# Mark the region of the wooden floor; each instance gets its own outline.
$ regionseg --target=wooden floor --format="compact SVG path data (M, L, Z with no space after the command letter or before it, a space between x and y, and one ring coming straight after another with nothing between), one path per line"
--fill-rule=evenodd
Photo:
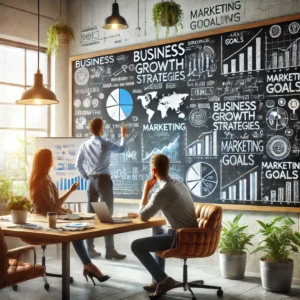
M101 257L93 262L101 269L103 273L112 276L106 283L99 283L94 287L91 281L86 282L82 274L82 266L78 258L72 248L71 259L71 274L74 278L74 282L71 286L71 300L90 300L94 299L113 300L141 300L148 299L148 293L143 290L142 286L150 282L151 278L143 267L130 252L126 253L128 256L124 261L120 262L107 260ZM225 293L221 299L226 299L244 300L251 299L278 300L283 299L296 300L300 300L300 285L293 285L291 292L288 294L277 294L265 292L261 287L260 278L257 276L250 276L248 273L244 280L229 280L221 278L219 269L211 269L209 265L205 265L205 259L188 260L189 266L189 276L190 280L195 280L204 279L206 284L216 285L220 285ZM61 299L61 279L57 278L49 277L50 291L44 290L44 280L40 278L19 284L17 292L11 288L0 290L0 299L29 300L47 300ZM177 280L181 280L182 272L182 261L175 259L168 259L166 265L167 274ZM55 258L49 258L51 255L56 256L56 246L50 246L55 248L48 249L48 272L60 271L60 260ZM194 289L197 300L203 300L220 299L216 294L216 290L210 290ZM177 289L170 292L160 299L192 299L191 295L181 289ZM104 247L98 245L98 249L104 253Z

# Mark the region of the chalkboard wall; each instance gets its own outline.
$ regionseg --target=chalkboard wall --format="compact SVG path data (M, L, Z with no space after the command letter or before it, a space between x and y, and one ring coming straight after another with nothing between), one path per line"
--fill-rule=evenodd
M200 201L229 204L300 207L299 184L300 123L299 116L300 86L300 20L294 20L257 27L249 28L207 36L195 37L167 44L145 46L125 51L99 53L83 57L72 58L72 133L74 137L89 137L88 124L93 117L101 117L105 122L105 136L111 140L118 141L120 137L120 126L124 123L128 128L128 149L126 153L112 156L111 167L115 197L137 199L141 197L144 180L149 177L149 159L153 153L165 153L171 160L171 177L185 181L196 203Z

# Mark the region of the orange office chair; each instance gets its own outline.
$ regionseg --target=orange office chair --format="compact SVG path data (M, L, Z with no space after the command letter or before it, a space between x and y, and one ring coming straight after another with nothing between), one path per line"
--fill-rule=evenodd
M41 240L37 240L35 239L33 240L25 238L22 238L22 242L23 241L28 244L39 246L41 246L42 250L43 250L42 261L42 265L45 269L46 271L46 258L45 253L47 245L50 245L57 244L57 242L49 243L45 243L45 241ZM48 282L47 276L51 277L62 278L62 274L56 274L48 272L45 272L44 277L45 285L44 283L44 288L47 290L49 290L50 286ZM73 283L73 277L70 277L70 283Z
M45 272L45 268L41 265L36 264L36 257L35 248L32 246L28 246L20 247L8 250L2 230L0 229L0 289L10 286L12 286L14 290L17 290L17 284L21 282L43 276ZM31 250L32 250L34 254L34 264L19 261L18 258L21 254Z
M40 240L34 239L33 240L25 238L22 238L22 241L26 242L25 243L37 246L41 246L43 252L42 257L42 266L44 266L46 271L46 258L45 254L47 245L51 245L55 244L57 245L58 243L54 241L51 243L45 243L45 241L44 240ZM44 287L47 290L49 290L50 286L48 282L48 280L47 276L51 277L62 278L62 274L58 274L47 272L45 272L44 279L45 282ZM70 277L70 283L73 283L73 277ZM76 206L74 203L74 211L76 211ZM80 210L80 203L78 203L78 207Z
M182 228L177 230L176 241L176 247L174 248L158 252L156 254L163 258L180 258L184 260L183 271L183 282L176 284L174 288L183 287L185 291L189 290L193 297L192 300L197 300L191 288L198 288L217 289L217 295L222 297L223 293L221 287L205 285L203 280L188 282L187 267L186 261L190 258L201 258L211 256L217 249L219 242L221 233L222 209L220 206L209 204L199 204L196 209L196 214L199 228Z

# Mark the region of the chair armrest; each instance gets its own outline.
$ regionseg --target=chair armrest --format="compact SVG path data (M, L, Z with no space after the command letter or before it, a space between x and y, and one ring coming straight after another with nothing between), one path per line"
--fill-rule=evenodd
M8 250L5 255L7 259L9 258L13 258L18 259L19 255L25 252L32 250L34 255L34 259L32 271L28 278L32 278L31 277L34 273L36 265L36 251L34 246L33 246L27 245L29 246L24 246Z
M34 253L35 256L35 248L34 246L26 245L28 246L24 246L8 250L5 255L8 257L14 258L19 256L21 254L28 251L32 250Z

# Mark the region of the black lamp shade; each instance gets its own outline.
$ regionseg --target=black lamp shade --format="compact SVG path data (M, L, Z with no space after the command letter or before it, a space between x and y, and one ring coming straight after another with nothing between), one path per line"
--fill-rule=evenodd
M34 78L34 83L33 87L23 92L21 99L16 101L16 104L31 105L43 105L56 104L60 102L57 99L55 94L50 90L43 86L43 76L40 71L39 68L39 52L40 46L39 48L40 26L40 0L38 0L38 54L38 64L37 73L35 73Z
M105 25L102 27L105 29L112 29L116 30L120 29L124 29L128 28L128 25L126 21L119 13L119 8L118 3L113 3L112 8L112 15L110 16L105 19Z
M55 104L59 103L59 102L56 98L55 94L50 90L44 87L43 84L43 76L40 72L39 69L36 74L34 76L34 83L33 87L23 92L21 99L16 101L16 104L33 105L44 105Z

